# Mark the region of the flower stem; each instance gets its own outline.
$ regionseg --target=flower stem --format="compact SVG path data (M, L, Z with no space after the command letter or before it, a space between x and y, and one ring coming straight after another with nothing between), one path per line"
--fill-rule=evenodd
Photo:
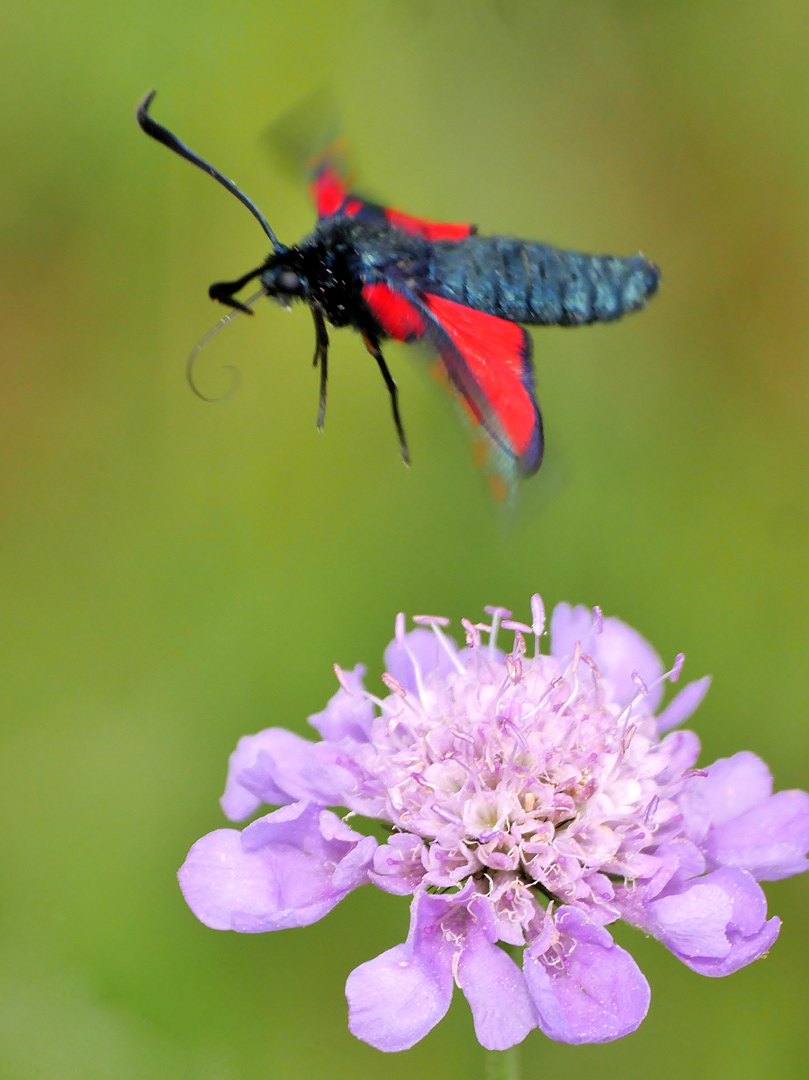
M485 1080L519 1080L519 1046L514 1046L504 1051L484 1051L485 1057Z

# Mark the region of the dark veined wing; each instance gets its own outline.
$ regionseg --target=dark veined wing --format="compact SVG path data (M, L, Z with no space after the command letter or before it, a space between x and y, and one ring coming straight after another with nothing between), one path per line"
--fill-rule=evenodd
M363 287L363 298L385 333L399 341L427 341L438 351L450 380L474 418L497 444L515 461L521 474L528 477L539 469L543 451L542 421L535 398L531 359L532 341L527 331L519 325L428 293L417 295L396 283L369 283Z

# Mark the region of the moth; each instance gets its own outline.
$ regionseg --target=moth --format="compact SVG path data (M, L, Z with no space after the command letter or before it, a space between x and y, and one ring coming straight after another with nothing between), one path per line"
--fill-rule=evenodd
M504 236L480 236L473 224L436 222L368 201L352 193L328 154L315 164L311 190L319 218L313 231L296 245L283 245L257 207L234 183L192 151L148 114L156 91L151 91L137 108L137 122L145 133L216 179L254 215L273 247L263 263L235 280L213 283L208 291L212 300L252 315L251 305L236 295L256 278L263 294L286 305L302 299L313 315L316 341L314 363L321 373L317 428L322 429L325 417L328 374L329 325L356 329L379 368L387 388L402 459L409 464L410 457L400 413L397 388L380 346L386 340L426 343L436 351L452 384L471 414L523 477L535 473L541 464L544 445L542 422L535 394L531 337L524 327L538 325L576 326L611 321L643 308L659 286L659 268L641 254L625 257L586 254Z

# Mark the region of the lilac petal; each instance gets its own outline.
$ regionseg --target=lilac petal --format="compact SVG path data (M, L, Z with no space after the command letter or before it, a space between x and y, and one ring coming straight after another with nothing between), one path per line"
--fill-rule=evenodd
M706 769L708 775L695 784L682 803L687 815L698 819L708 825L720 825L746 812L764 801L772 792L772 776L766 764L752 752L742 751L729 758L719 759Z
M809 794L800 790L790 790L771 795L747 812L710 829L705 845L706 853L715 865L738 867L748 871L758 880L778 880L805 871L809 866L806 855L809 850Z
M533 957L538 957L547 952L557 941L559 936L555 926L552 906L549 906L544 912L541 917L536 919L533 928L535 934L530 941L530 949Z
M639 675L650 691L639 699L636 707L638 712L655 713L663 694L663 685L654 685L662 676L664 669L662 661L656 652L636 630L614 617L604 619L603 631L595 640L591 655L601 671L611 682L614 688L616 701L623 706L628 705L639 691L633 676L633 672Z
M550 652L552 656L562 659L571 657L574 653L577 641L584 652L590 652L593 629L592 611L582 605L572 606L563 602L555 606L552 613L550 627Z
M378 845L376 839L370 836L365 836L356 845L335 867L332 877L332 887L340 892L344 896L369 880L369 869L373 862L374 853Z
M274 805L284 805L294 800L277 786L269 773L261 767L262 753L271 752L278 744L280 732L282 740L288 733L282 729L270 728L253 735L241 737L236 748L230 755L225 792L220 800L223 811L230 820L239 821L248 817L263 803Z
M766 922L767 904L765 893L748 872L734 868L722 868L705 876L702 880L721 887L731 903L731 916L728 922L728 932L737 932L746 937L756 934Z
M309 716L308 721L320 734L323 739L337 742L347 738L362 742L368 742L374 715L373 704L366 698L363 680L366 670L363 664L357 664L352 671L342 671L342 681L350 692L342 687L330 698L324 711Z
M687 729L671 732L663 737L661 744L661 749L665 754L668 761L667 767L658 776L658 783L673 782L679 782L684 772L694 766L698 759L701 748L699 740L695 733Z
M346 829L335 815L311 804L299 803L279 809L252 824L240 834L234 830L218 830L202 838L192 848L178 875L183 894L193 913L209 927L251 933L307 925L320 919L352 889L366 880L376 841ZM334 838L333 818L349 834Z
M704 855L699 848L684 837L678 837L660 844L655 851L655 858L661 863L646 887L643 898L650 901L665 888L680 884L705 872L706 866Z
M702 702L711 684L711 676L704 676L685 685L657 717L657 732L662 734L679 725L689 718Z
M409 833L392 834L387 844L378 847L374 853L373 871L369 873L369 880L383 890L396 895L406 895L414 893L425 874L425 870L422 860L422 853L426 850L422 839Z
M352 762L350 751L328 742L314 743L284 729L275 728L261 733L264 737L254 767L241 770L237 779L241 785L256 792L268 782L287 795L284 801L309 801L325 805L345 805L345 792L355 788L355 776L344 766Z
M418 693L418 685L414 668L413 659L418 663L422 678L426 678L429 674L436 672L442 677L455 669L452 661L433 631L421 628L417 628L404 636L403 646L395 638L386 648L384 656L386 671L395 678L408 693ZM455 645L451 638L446 638L449 648L455 651Z
M662 686L652 687L664 672L663 664L656 652L636 630L614 617L604 619L601 634L595 634L592 611L580 605L573 608L562 602L554 609L551 620L551 654L560 659L572 657L577 641L582 650L593 658L602 674L610 680L614 689L614 700L624 708L638 694L638 687L633 678L633 672L637 673L650 690L637 704L638 710L654 713L663 694Z
M700 974L712 977L721 977L731 974L754 961L763 958L777 939L781 926L781 920L776 916L767 921L758 933L748 938L740 938L732 943L731 951L724 959L695 957L689 958L680 957L688 967Z
M646 910L652 921L655 935L671 950L682 956L726 957L731 948L725 931L732 914L732 901L718 885L705 884L706 878L702 878L681 892L655 900L646 905Z
M780 930L780 921L776 917L766 922L766 897L751 875L745 871L730 867L724 867L700 879L711 887L720 888L730 905L730 914L726 927L727 951L721 956L686 955L674 949L676 956L698 973L719 977L730 974L760 957L771 947Z
M346 984L346 994L349 1006L349 1029L356 1037L385 1052L396 1052L408 1049L423 1038L446 1014L452 997L452 979L449 960L441 966L420 955L408 944L400 944L351 971Z
M468 929L457 967L458 983L471 1007L476 1037L483 1047L490 1050L505 1050L523 1041L529 1031L537 1026L537 1018L523 973L510 957L488 938L481 924L475 921Z
M407 942L397 946L355 969L348 977L346 991L349 1007L349 1029L356 1037L385 1052L396 1052L410 1048L430 1031L446 1014L452 997L452 948L441 933L440 920L447 910L446 903L434 903L438 899L421 892L411 904L411 926Z
M524 973L539 1019L539 1025L544 1034L557 1041L574 1044L607 1042L628 1035L639 1026L648 1011L650 996L649 985L630 954L615 944L605 929L587 921L583 913L574 908L562 907L555 915L557 933L555 944L543 952L539 951L544 943L537 942L524 952Z
M256 907L256 898L268 892L266 868L258 859L242 850L240 833L233 829L220 829L206 835L194 844L178 874L181 889L188 905L199 920L212 929L228 930L233 928L234 914Z

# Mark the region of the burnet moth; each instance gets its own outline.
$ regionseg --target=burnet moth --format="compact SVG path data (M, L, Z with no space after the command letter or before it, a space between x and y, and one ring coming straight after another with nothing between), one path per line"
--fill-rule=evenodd
M474 418L524 477L537 472L543 456L542 422L534 391L531 337L521 324L573 326L612 321L644 307L659 285L659 268L640 254L629 257L581 254L541 243L500 236L480 236L473 225L439 223L378 205L351 194L333 161L324 155L314 170L312 193L319 217L313 232L296 245L283 245L257 207L239 188L150 117L151 91L136 110L137 122L145 133L209 174L245 205L262 227L274 248L265 261L236 280L211 284L209 297L237 311L252 314L251 304L263 294L284 304L303 299L313 314L316 339L314 363L320 366L319 429L325 418L329 339L327 325L355 328L361 335L387 386L403 461L410 459L399 410L397 389L380 347L386 337L402 342L424 342L438 352L450 381ZM235 295L256 278L262 290L245 303Z

